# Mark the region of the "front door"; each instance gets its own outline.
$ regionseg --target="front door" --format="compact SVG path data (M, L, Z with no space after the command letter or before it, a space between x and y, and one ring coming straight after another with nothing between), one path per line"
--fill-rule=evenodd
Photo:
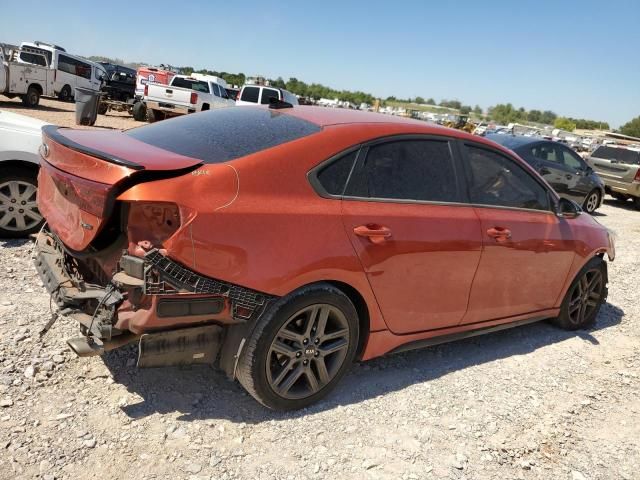
M468 309L462 323L473 323L531 313L553 307L565 281L574 258L575 247L569 224L553 212L549 192L534 176L514 160L501 153L479 146L467 145L465 149L470 199L480 219L483 239L483 252L472 287Z
M433 139L412 138L390 140L362 149L342 203L343 219L346 231L367 275L388 327L395 333L402 334L457 325L466 313L469 292L480 257L482 244L479 219L471 206L461 203L462 193L460 169L456 164L450 143L445 139Z

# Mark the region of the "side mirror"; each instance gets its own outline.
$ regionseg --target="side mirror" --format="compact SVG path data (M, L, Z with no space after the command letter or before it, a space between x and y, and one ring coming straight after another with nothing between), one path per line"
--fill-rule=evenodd
M575 202L566 198L561 197L558 202L556 206L556 214L558 217L571 219L575 218L581 214L582 210L580 206Z

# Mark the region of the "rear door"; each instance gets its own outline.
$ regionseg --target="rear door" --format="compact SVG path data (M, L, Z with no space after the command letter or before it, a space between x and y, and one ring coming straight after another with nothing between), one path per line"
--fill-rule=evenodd
M467 313L462 323L467 324L525 314L552 308L562 288L574 258L575 246L567 220L557 217L553 211L549 192L546 187L514 159L501 152L476 144L464 144L470 199L481 222L483 251L471 291Z
M564 165L562 155L557 145L553 142L541 142L527 148L529 153L537 160L538 164L537 170L554 189L558 194L566 197L570 196L570 190L569 185L575 182L574 174Z
M388 139L374 143L362 149L348 184L342 204L343 219L346 231L366 273L387 324L394 333L402 334L454 326L460 322L466 311L469 291L481 254L480 222L472 207L464 202L464 191L454 144L445 138L419 136Z

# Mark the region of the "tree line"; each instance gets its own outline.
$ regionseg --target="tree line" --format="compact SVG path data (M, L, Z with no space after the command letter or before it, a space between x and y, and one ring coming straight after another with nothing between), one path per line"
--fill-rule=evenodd
M572 131L576 129L594 129L609 130L610 126L607 122L569 117L559 117L555 112L548 110L543 111L535 109L527 110L523 107L517 108L510 103L498 104L488 108L486 112L478 105L472 106L463 104L460 100L450 100L444 99L437 103L432 97L425 100L422 96L404 99L389 95L382 103L393 102L414 103L420 105L438 106L455 110L466 115L473 113L475 116L501 124L530 122L551 125L564 130ZM365 103L371 105L377 98L368 93L360 91L339 90L317 83L309 84L294 77L289 78L286 82L281 76L275 79L269 79L270 84L276 87L285 89L297 95L315 100L322 98L336 99L358 105ZM199 73L217 76L224 79L228 84L241 86L245 84L247 77L244 73L234 73L204 69L197 70L190 66L178 68L184 74ZM619 128L621 133L633 136L640 136L640 116ZM133 62L127 63L120 59L113 59L101 56L93 56L88 59L95 61L104 61L137 68L143 64Z

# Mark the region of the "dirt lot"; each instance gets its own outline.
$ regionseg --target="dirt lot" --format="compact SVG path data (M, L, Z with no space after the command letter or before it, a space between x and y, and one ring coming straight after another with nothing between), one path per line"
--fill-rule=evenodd
M640 479L640 320L639 284L640 212L609 199L596 218L618 234L618 258L610 266L610 295L594 329L571 334L542 323L355 365L336 391L326 400L306 410L284 415L267 411L221 373L208 367L136 370L136 347L109 353L103 357L78 359L67 349L64 340L77 334L76 328L63 318L41 342L36 334L49 318L49 300L31 264L31 241L0 241L0 480L8 479L237 479L321 479L326 478L387 479ZM34 110L33 115L60 124L71 114L54 110ZM100 117L100 125L127 127L136 123L125 119ZM72 110L72 105L44 101L52 109Z
M20 99L14 99L12 100L0 95L0 109L34 117L53 124L66 127L82 128L128 129L137 126L144 125L144 123L137 122L130 116L125 113L114 112L110 112L106 115L98 115L95 127L80 127L75 125L75 104L46 98L41 98L39 107L35 109L31 109L22 105Z

